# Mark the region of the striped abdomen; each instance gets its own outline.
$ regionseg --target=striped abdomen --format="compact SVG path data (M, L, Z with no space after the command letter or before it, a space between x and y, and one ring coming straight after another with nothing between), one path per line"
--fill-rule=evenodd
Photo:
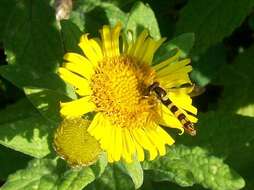
M154 82L149 88L150 93L151 92L153 91L155 92L157 96L163 104L169 108L169 109L181 123L186 132L193 136L197 135L196 134L196 131L193 124L181 111L177 106L173 104L173 102L165 95L167 95L166 91L162 88L160 87L158 82Z

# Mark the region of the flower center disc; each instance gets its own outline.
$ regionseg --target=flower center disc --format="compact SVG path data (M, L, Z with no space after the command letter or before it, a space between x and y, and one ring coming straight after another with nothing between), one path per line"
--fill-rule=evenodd
M91 86L93 93L92 100L96 105L99 112L103 112L109 119L113 124L122 127L141 127L156 117L156 108L157 102L155 98L151 96L147 96L147 87L153 82L155 77L155 73L148 65L140 63L134 59L130 57L126 56L119 56L121 57L106 58L99 64L95 73L92 77L91 82Z

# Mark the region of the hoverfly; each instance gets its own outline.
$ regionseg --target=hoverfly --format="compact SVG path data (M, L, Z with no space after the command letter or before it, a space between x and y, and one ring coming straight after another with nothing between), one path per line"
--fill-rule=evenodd
M173 103L167 96L167 92L161 87L160 86L159 82L155 82L147 88L150 94L153 92L155 93L157 97L165 106L169 108L169 109L181 123L182 124L185 131L192 136L194 136L196 135L196 131L194 128L194 124L188 119L184 113L181 113L179 108L175 105Z

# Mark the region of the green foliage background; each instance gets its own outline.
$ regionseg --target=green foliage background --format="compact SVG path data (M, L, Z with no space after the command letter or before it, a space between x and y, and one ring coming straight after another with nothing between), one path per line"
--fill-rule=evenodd
M93 190L97 189L114 190L126 190L139 189L143 190L168 189L174 189L199 190L203 189L222 190L254 189L254 89L254 40L254 0L158 0L154 1L116 0L75 0L70 19L59 22L55 20L54 2L48 0L0 0L0 7L0 182L1 190L56 190ZM70 51L80 52L77 46L80 35L84 32L88 32L92 35L98 35L98 30L104 24L114 25L119 19L124 25L125 35L130 29L135 36L144 28L148 28L151 36L158 39L162 36L169 39L159 50L154 59L155 64L169 56L169 51L177 47L181 50L181 57L191 57L194 70L191 75L194 82L199 86L205 88L205 92L194 98L194 103L199 109L199 121L197 125L198 135L194 137L174 134L177 144L168 148L167 155L154 161L136 162L129 164L123 163L107 164L104 154L96 164L90 167L75 169L69 168L64 161L57 158L52 146L52 137L55 129L61 119L59 115L59 103L76 97L72 87L64 83L55 73L62 61L63 53Z

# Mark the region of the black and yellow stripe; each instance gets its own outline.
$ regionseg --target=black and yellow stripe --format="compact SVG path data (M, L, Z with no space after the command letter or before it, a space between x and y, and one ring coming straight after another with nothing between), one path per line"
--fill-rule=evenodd
M162 88L160 87L158 82L154 82L150 87L149 85L148 91L149 89L149 93L154 92L155 92L158 98L163 104L169 108L169 109L181 123L186 132L191 135L194 136L196 135L196 131L192 122L188 119L184 113L182 113L180 109L175 105L173 103L167 96L167 92Z

